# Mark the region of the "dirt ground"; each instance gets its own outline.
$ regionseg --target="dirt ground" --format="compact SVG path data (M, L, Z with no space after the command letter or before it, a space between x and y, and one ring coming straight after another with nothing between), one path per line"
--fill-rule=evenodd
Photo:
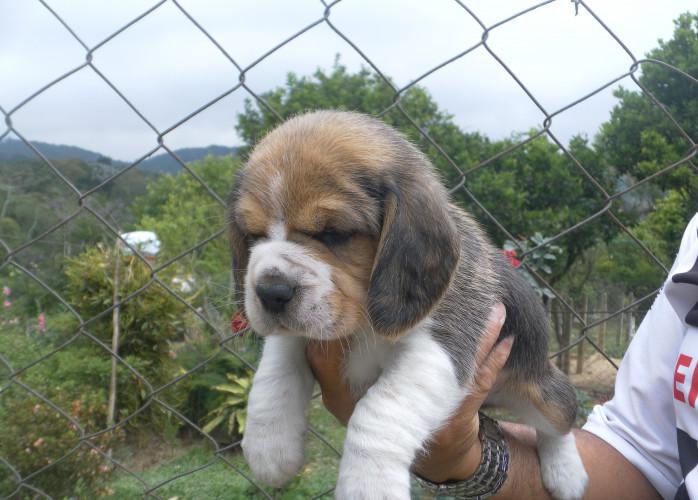
M600 396L605 395L608 399L613 393L614 385L617 369L610 364L601 354L596 353L585 359L583 372L579 374L574 373L576 369L576 358L571 358L571 370L570 379L576 387L592 394ZM620 365L620 359L612 358L616 365Z

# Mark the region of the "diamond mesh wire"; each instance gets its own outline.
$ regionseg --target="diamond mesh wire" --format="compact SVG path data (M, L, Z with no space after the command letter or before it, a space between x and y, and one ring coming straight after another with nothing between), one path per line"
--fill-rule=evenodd
M547 109L490 44L499 28L550 4L555 0L541 2L488 26L464 1L454 0L481 29L481 36L478 42L430 69L407 85L398 88L363 50L332 21L332 10L341 0L330 2L321 0L315 20L299 28L296 32L243 67L178 0L162 0L135 17L94 46L87 44L47 0L37 0L84 49L84 62L42 86L12 108L0 107L0 112L4 118L5 130L0 132L0 141L11 133L19 138L54 175L55 179L76 195L77 201L74 212L41 234L14 248L0 236L0 245L4 254L0 269L13 269L41 287L72 314L80 324L75 334L62 344L21 366L16 366L0 353L0 364L7 373L7 382L0 391L20 390L53 409L77 431L74 447L50 464L22 476L14 465L12 456L0 456L0 463L14 477L15 490L8 496L16 498L27 496L52 498L52 491L43 491L33 484L33 479L49 468L55 467L84 447L102 456L113 468L122 471L140 484L144 496L162 498L162 488L171 482L217 464L226 464L232 474L239 474L260 497L273 498L273 491L260 485L244 470L231 460L228 452L240 443L223 445L176 409L162 397L163 392L213 360L217 353L206 359L193 369L158 387L153 385L121 356L91 332L91 325L121 305L135 299L152 285L161 287L219 336L219 351L239 357L231 336L190 303L159 274L173 263L198 250L224 232L222 227L180 255L160 264L154 265L132 245L120 237L117 226L94 207L93 200L95 195L153 154L165 152L210 195L212 202L224 208L225 200L206 183L167 143L167 135L234 92L245 94L281 121L282 115L247 83L247 74L283 47L323 24L346 43L392 92L392 103L377 116L396 111L409 122L429 146L433 147L453 171L455 180L450 187L452 193L460 192L512 241L517 239L507 230L507 221L496 218L468 187L467 177L539 137L547 137L570 159L580 177L593 185L604 201L598 209L572 226L563 228L542 245L548 245L598 219L605 218L635 243L655 266L666 272L666 265L622 221L617 212L617 201L623 196L685 164L692 165L698 150L695 140L679 123L666 107L638 78L639 70L645 65L658 65L696 86L698 82L696 78L663 61L636 57L623 42L584 1L573 0L574 9L586 11L628 56L629 67L618 71L618 75L597 88L557 109ZM151 16L167 3L175 6L192 28L199 31L227 60L236 78L225 91L166 128L158 128L93 61L93 55L107 46L132 26ZM13 115L53 87L83 71L91 71L158 137L151 149L136 161L108 177L95 187L82 191L14 125ZM403 105L405 93L424 79L477 50L484 50L504 70L544 116L542 127L524 139L494 156L471 165L459 163L413 118ZM627 77L631 78L668 121L677 135L689 145L682 158L647 177L615 191L609 191L554 133L551 127L557 117ZM113 237L131 250L150 272L150 278L145 285L92 317L84 317L41 277L18 259L20 254L85 214L96 218ZM85 339L97 345L142 383L146 402L136 411L109 427L90 433L70 413L24 382L21 375L74 343ZM159 407L210 443L213 451L208 462L193 469L179 472L162 481L152 481L115 458L96 443L96 438L119 429L151 407ZM570 312L581 334L551 355L557 356L569 351L580 343L587 343L615 367L614 361L590 335L590 331L644 305L653 293L590 320L533 269L528 269L538 280L552 290L561 305ZM340 452L317 430L311 429L312 435L339 457ZM316 491L313 498L329 495L332 490ZM537 249L522 249L523 259Z

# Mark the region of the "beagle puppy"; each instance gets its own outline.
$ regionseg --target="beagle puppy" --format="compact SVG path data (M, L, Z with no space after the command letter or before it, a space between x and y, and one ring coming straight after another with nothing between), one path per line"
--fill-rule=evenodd
M253 330L266 339L249 398L247 424L241 446L255 477L278 488L295 476L303 465L308 403L315 383L305 357L305 339L329 340L343 337L348 345L344 369L346 381L359 400L349 422L335 492L339 499L410 499L410 464L435 431L445 424L467 394L473 381L475 356L491 307L500 300L508 312L501 336L516 335L513 350L487 401L506 408L537 429L542 481L556 498L581 498L588 480L571 433L577 406L573 386L547 359L548 326L538 296L519 276L469 215L451 203L429 160L401 134L375 118L352 112L316 111L291 118L261 139L240 171L229 204L229 235L234 257L234 274L244 296L245 312Z

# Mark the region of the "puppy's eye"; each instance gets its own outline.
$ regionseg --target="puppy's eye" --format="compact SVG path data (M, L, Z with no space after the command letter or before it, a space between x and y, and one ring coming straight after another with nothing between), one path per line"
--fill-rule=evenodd
M256 243L260 240L266 236L262 234L248 234L246 238L247 238L247 241L248 245L252 245Z
M319 233L312 235L313 238L321 242L327 246L332 246L340 244L346 242L350 238L351 234L349 233L342 232L332 229L326 229Z

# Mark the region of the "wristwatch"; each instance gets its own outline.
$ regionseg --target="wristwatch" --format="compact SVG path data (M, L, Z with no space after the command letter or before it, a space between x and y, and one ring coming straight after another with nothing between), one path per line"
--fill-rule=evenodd
M479 413L479 431L478 436L482 445L482 452L480 464L474 474L468 479L457 481L449 481L442 483L435 483L427 480L415 474L415 479L420 486L438 495L448 496L460 500L479 500L491 497L499 490L506 479L508 470L509 458L508 447L498 423L482 413Z

